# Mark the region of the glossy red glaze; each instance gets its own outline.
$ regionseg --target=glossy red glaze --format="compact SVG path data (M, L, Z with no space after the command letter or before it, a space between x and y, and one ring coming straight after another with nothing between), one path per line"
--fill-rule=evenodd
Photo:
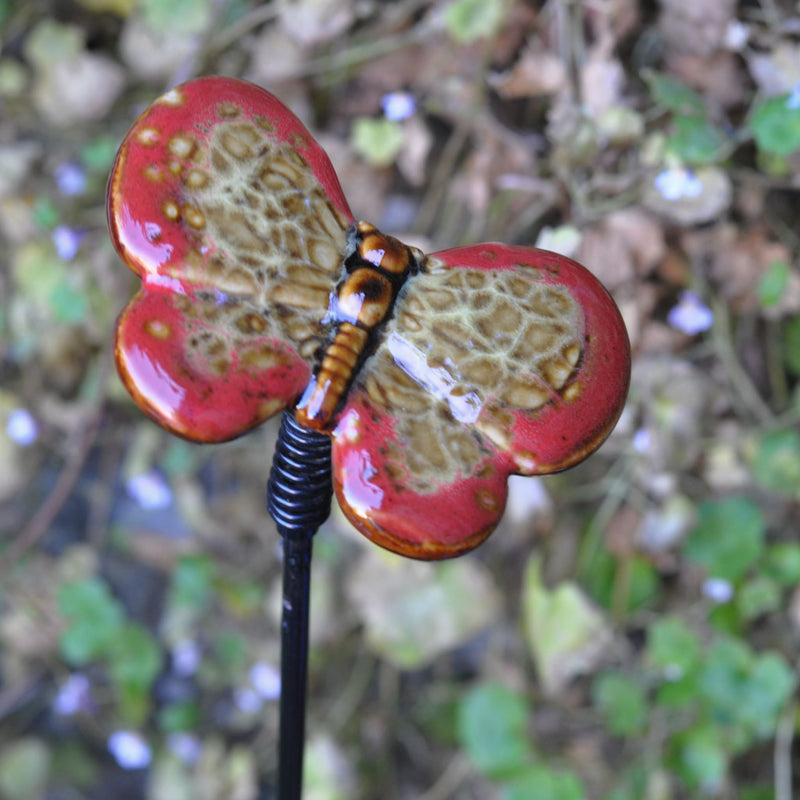
M608 435L622 411L630 376L630 350L624 324L612 299L592 274L572 260L544 251L491 243L447 250L426 257L414 250L416 267L376 325L363 363L354 346L328 349L327 374L316 359L346 333L337 327L337 291L351 285L344 280L344 260L356 246L345 230L353 218L328 158L299 121L274 96L251 84L227 78L201 78L173 89L144 112L122 143L109 184L108 211L111 236L122 258L142 279L142 289L120 314L115 355L121 378L140 407L168 430L192 440L214 442L235 437L301 398L314 372L332 379L342 373L341 388L328 407L336 495L351 523L379 545L417 559L449 558L475 547L494 529L504 511L509 474L542 475L570 467L592 453ZM366 289L357 282L346 303L365 303L374 281ZM358 225L380 244L389 240L365 222Z
M251 305L246 310L259 312L263 301L220 291L211 270L215 256L227 257L228 241L215 241L185 210L192 175L214 175L208 145L218 125L232 120L254 122L270 141L287 143L304 159L323 191L345 221L353 218L329 159L299 120L276 98L258 86L234 79L207 77L178 86L159 99L140 116L121 144L109 182L107 210L111 237L122 259L142 280L142 289L123 312L118 323L115 351L119 375L138 404L160 424L178 435L197 441L213 442L235 437L293 402L308 382L312 370L291 343L272 336L249 336L243 352L227 333L215 364L203 363L187 354L189 339L215 332L215 306L201 315L193 312L198 292L216 299L221 311L237 312L235 303ZM190 303L178 303L175 298L186 298ZM234 274L233 280L242 283L242 276Z
M491 453L474 465L472 471L425 493L403 489L407 478L386 466L391 442L403 447L392 416L381 413L363 392L353 391L334 434L333 453L335 489L340 505L363 533L382 546L412 558L433 559L453 557L475 547L492 531L501 518L507 498L507 479L510 474L541 475L563 470L583 460L602 444L617 422L627 396L630 377L630 347L625 327L614 301L599 281L579 263L549 251L495 244L485 244L442 251L431 256L452 267L464 266L489 271L536 270L541 283L566 289L579 306L584 318L584 350L579 364L566 392L552 392L551 400L534 411L514 410L508 448L487 440L483 443ZM489 396L475 424L476 433L493 399Z
M184 191L177 176L170 171L170 164L177 163L184 169L191 159L177 157L168 149L172 137L188 132L206 142L217 123L225 118L219 108L233 105L240 107L247 120L262 119L275 126L271 136L278 141L287 142L307 161L328 196L346 218L354 219L327 155L296 116L274 96L260 87L244 81L221 77L203 77L179 85L153 103L137 120L121 144L112 170L108 193L107 213L110 232L118 252L129 267L139 275L150 272L168 275L170 265L179 265L192 247L183 222L168 224L164 221L163 205L170 198L180 205ZM147 182L142 176L149 168L157 171L159 179Z

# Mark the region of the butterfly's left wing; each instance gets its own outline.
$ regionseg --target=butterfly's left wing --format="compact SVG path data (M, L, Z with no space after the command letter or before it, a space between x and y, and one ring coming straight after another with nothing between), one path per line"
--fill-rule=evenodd
M308 383L319 351L330 336L330 326L323 322L331 295L340 277L351 214L328 157L297 118L271 94L252 84L228 78L203 77L174 88L148 107L123 140L112 173L108 194L108 218L112 239L122 259L141 279L141 289L122 312L117 327L115 352L119 375L140 407L169 431L197 441L219 441L237 436L283 408L292 405Z
M376 352L366 361L353 386L333 436L334 483L339 503L353 524L380 545L405 555L427 559L453 557L477 545L494 529L504 510L508 474L539 475L567 468L597 448L612 429L622 409L629 379L629 347L624 325L611 297L597 280L576 262L548 252L496 245L452 249L429 257L425 272L410 279L404 287Z

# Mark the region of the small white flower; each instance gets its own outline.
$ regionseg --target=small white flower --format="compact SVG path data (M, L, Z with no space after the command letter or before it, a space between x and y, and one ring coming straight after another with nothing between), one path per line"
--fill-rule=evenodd
M685 198L694 198L700 196L703 191L703 184L690 169L683 167L673 167L659 173L654 180L655 187L666 200L675 201Z
M249 675L251 683L258 694L265 700L275 700L280 697L281 685L281 680L279 671L273 666L262 662L258 662L251 669Z
M16 408L11 411L8 417L6 425L6 432L10 439L22 446L29 446L38 438L38 425L33 417L27 409L21 408Z
M689 335L695 335L709 329L713 324L713 313L701 300L698 295L690 291L681 292L678 304L672 308L668 314L668 321L669 325Z
M108 738L107 747L119 766L127 770L144 769L151 763L152 752L148 743L139 733L127 730L120 730L115 732Z
M728 49L737 52L742 50L749 39L750 29L748 25L738 20L731 20L726 28L724 40Z
M708 578L703 585L703 595L716 604L723 604L728 602L732 599L734 592L734 588L730 582L721 578Z
M635 433L633 437L633 446L636 451L640 453L645 453L649 451L652 443L652 439L650 431L645 428L640 428Z
M395 121L401 121L409 118L416 112L416 101L414 97L410 92L402 91L397 91L385 94L382 99L382 106L384 115L388 120Z
M147 472L133 476L127 482L126 487L127 491L144 509L151 510L159 509L168 507L172 501L172 491L162 476L156 470L152 469Z

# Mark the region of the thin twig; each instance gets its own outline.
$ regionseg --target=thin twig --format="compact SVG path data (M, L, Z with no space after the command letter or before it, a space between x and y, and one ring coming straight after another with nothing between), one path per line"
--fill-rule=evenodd
M456 791L462 783L474 773L470 764L463 754L459 754L452 759L433 785L416 800L446 800L455 796Z
M714 317L713 336L719 358L723 365L730 381L736 391L736 397L740 398L752 415L761 423L767 423L773 420L774 416L773 412L761 396L750 377L740 363L731 343L730 320L728 309L725 303L713 297L711 303Z
M34 547L45 534L74 489L82 473L83 468L97 434L102 416L105 400L104 390L111 363L110 353L103 355L99 368L98 395L92 406L73 446L69 447L67 460L60 472L57 481L45 500L39 507L9 547L0 564L0 576L6 575L29 549Z
M775 785L775 800L792 800L793 796L792 787L792 761L791 754L797 709L796 704L791 704L781 716L776 731L774 757Z

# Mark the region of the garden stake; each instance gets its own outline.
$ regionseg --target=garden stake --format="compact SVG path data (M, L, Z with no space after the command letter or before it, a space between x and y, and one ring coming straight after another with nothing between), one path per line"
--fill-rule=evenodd
M304 744L311 559L313 537L317 529L329 516L332 494L330 459L330 438L300 426L289 411L284 411L268 485L268 509L276 524L283 543L283 591L281 641L281 678L278 789L279 800L299 800L302 793L302 773Z
M283 409L281 432L269 482L269 507L284 541L284 595L279 800L297 800L301 792L308 629L308 585L313 534L329 513L332 488L347 519L373 542L402 555L422 559L452 558L475 547L496 527L504 511L509 474L541 475L569 468L591 454L611 432L623 408L630 378L630 350L624 323L610 295L589 271L569 258L542 250L491 243L425 254L353 217L328 157L297 118L267 91L243 81L209 76L173 88L143 113L122 142L109 182L108 215L111 236L122 259L142 280L142 288L119 315L114 353L121 378L139 406L167 430L197 442L217 442L237 437Z

